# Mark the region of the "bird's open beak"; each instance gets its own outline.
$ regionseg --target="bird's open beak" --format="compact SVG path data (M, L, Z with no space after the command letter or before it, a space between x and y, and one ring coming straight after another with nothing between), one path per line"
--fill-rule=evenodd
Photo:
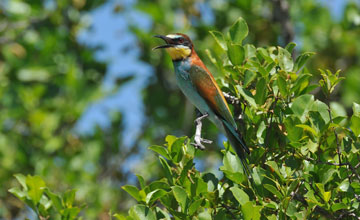
M154 50L158 49L165 48L173 47L175 45L173 44L172 43L172 39L167 37L163 35L155 35L154 37L160 38L164 40L166 43L165 45L161 45L154 48L152 49Z

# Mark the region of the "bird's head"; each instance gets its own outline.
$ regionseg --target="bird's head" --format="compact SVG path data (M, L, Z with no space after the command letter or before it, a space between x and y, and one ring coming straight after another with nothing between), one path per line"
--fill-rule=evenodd
M159 38L160 38L164 40L166 44L164 45L158 46L153 49L158 49L165 48L171 57L173 61L176 61L185 59L191 56L193 49L193 45L190 39L187 35L179 33L175 33L177 34L169 34L165 36L163 35L159 35L153 36Z

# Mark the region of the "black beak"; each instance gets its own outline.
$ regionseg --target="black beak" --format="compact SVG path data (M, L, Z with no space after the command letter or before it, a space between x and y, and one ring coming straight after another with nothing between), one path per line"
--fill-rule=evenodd
M163 39L167 44L158 46L152 49L154 50L158 49L165 48L173 47L174 45L170 43L172 43L172 39L167 37L163 35L155 35L154 37Z

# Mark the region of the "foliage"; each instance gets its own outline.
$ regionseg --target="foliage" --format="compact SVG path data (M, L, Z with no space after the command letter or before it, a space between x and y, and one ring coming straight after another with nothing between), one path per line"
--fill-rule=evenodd
M286 48L278 47L257 48L250 44L242 44L242 40L246 37L248 29L244 20L239 18L224 36L219 32L211 32L222 53L213 57L210 50L207 55L225 76L219 83L223 89L238 98L241 104L234 105L234 109L242 110L240 123L245 140L252 149L249 159L255 183L252 187L243 173L240 161L225 142L226 150L222 150L223 156L223 164L220 168L221 174L219 178L213 173L201 173L195 167L194 161L195 150L187 137L178 138L167 135L165 147L151 145L150 149L158 153L163 174L163 178L153 181L146 185L143 178L139 176L140 189L129 184L122 188L139 202L129 210L129 219L261 219L317 219L321 217L336 218L351 218L360 215L359 208L360 178L358 118L359 105L354 102L354 114L351 119L339 114L327 104L315 99L310 92L320 86L327 96L331 94L334 88L341 80L339 74L321 70L322 78L318 84L311 84L312 74L304 66L311 53L303 53L294 60L291 54L295 46L292 42ZM118 215L119 220L125 218Z
M86 219L108 219L109 209L117 212L120 219L136 201L119 186L130 183L125 188L135 194L158 180L167 182L162 165L167 162L173 175L179 175L173 171L182 169L178 158L168 156L159 163L156 156L143 149L149 143L161 143L167 134L192 135L194 111L175 85L170 58L162 53L155 53L150 50L157 42L152 35L176 32L188 33L194 41L200 56L217 79L223 90L239 99L232 100L234 113L239 119L240 128L252 150L249 160L255 176L269 177L278 182L279 186L270 179L259 193L252 191L242 174L234 172L239 167L229 166L230 159L218 170L224 155L232 155L227 145L226 151L219 151L219 133L210 123L204 122L203 131L205 136L216 141L203 152L196 151L194 174L189 174L193 179L202 179L211 172L227 188L227 203L235 215L244 215L236 195L245 195L241 191L228 189L230 185L245 192L255 208L262 207L261 214L278 215L303 208L302 212L314 210L314 218L321 214L345 218L355 212L358 202L354 199L359 193L358 137L360 133L360 112L358 104L360 100L359 53L359 5L349 0L343 15L336 20L324 5L312 0L293 0L288 8L289 18L283 17L275 3L286 0L194 1L137 0L134 7L148 15L154 21L150 31L133 28L139 40L139 45L143 60L156 68L152 82L143 92L148 119L139 138L131 149L121 146L122 115L114 114L111 128L105 131L98 129L93 136L79 137L73 129L76 122L90 103L104 97L98 86L108 65L96 60L94 52L102 49L79 44L77 40L79 32L86 27L90 12L110 5L102 0L89 1L83 0L42 1L10 0L0 2L0 186L0 219L24 219L36 198L23 202L7 191L18 184L13 174L41 176L52 192L65 192L71 188L77 189L75 204L87 204L78 215ZM151 195L152 201L142 202L144 194L140 193L140 207L132 208L131 217L149 209L156 214L163 212L164 217L169 210L156 208L162 201L158 199L164 192L160 190ZM299 181L298 193L292 194L287 210L280 212L279 204L286 204L287 195L282 195L287 181ZM283 22L292 24L299 47L294 48L284 36ZM61 219L61 214L52 200L44 216ZM118 1L111 13L122 16L130 9ZM198 10L205 5L211 8L213 19L207 19L203 10ZM240 15L248 22L248 27L241 21L232 27L230 35L225 34ZM174 178L172 185L178 195L183 186ZM340 86L334 87L339 77L335 69L342 69L340 75L345 77ZM137 186L133 186L135 177L129 170L142 176ZM186 155L187 142L181 144L183 160ZM278 47L256 48L251 46L281 45L287 50ZM300 52L317 51L304 68L304 62L313 54ZM163 146L151 146L154 151L166 152ZM125 79L116 82L119 87L127 84ZM212 195L209 189L196 196ZM165 192L171 195L173 188L164 187ZM220 207L227 216L231 216L226 207ZM46 188L42 196L51 200ZM289 57L286 50L296 57L295 62ZM135 158L140 158L134 166L129 165ZM295 172L289 177L286 173L289 169ZM198 218L207 218L206 213L201 213ZM127 19L137 21L127 13ZM329 197L328 206L322 200ZM264 206L265 202L278 205ZM208 204L208 197L202 204ZM20 191L27 193L24 187Z
M39 176L33 176L29 175L25 177L25 176L21 174L14 175L18 181L21 185L22 189L15 187L10 189L9 192L13 193L16 196L32 209L37 215L40 220L49 219L51 215L51 219L67 219L69 220L76 219L80 211L80 207L74 205L75 194L75 190L70 190L66 192L60 196L52 192L46 185L43 179Z

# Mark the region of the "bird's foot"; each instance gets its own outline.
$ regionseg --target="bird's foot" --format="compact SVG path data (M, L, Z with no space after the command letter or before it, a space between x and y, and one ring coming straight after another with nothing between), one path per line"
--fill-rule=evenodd
M191 143L194 147L201 150L205 150L205 146L201 143L207 144L211 144L213 142L212 140L204 139L200 137L195 137L194 140L195 143Z
M194 142L196 142L191 144L196 147L196 148L201 150L205 150L205 146L201 143L210 144L213 142L211 140L205 139L201 137L202 124L202 120L210 115L207 113L203 115L202 115L195 120L196 126L196 130L194 138Z

